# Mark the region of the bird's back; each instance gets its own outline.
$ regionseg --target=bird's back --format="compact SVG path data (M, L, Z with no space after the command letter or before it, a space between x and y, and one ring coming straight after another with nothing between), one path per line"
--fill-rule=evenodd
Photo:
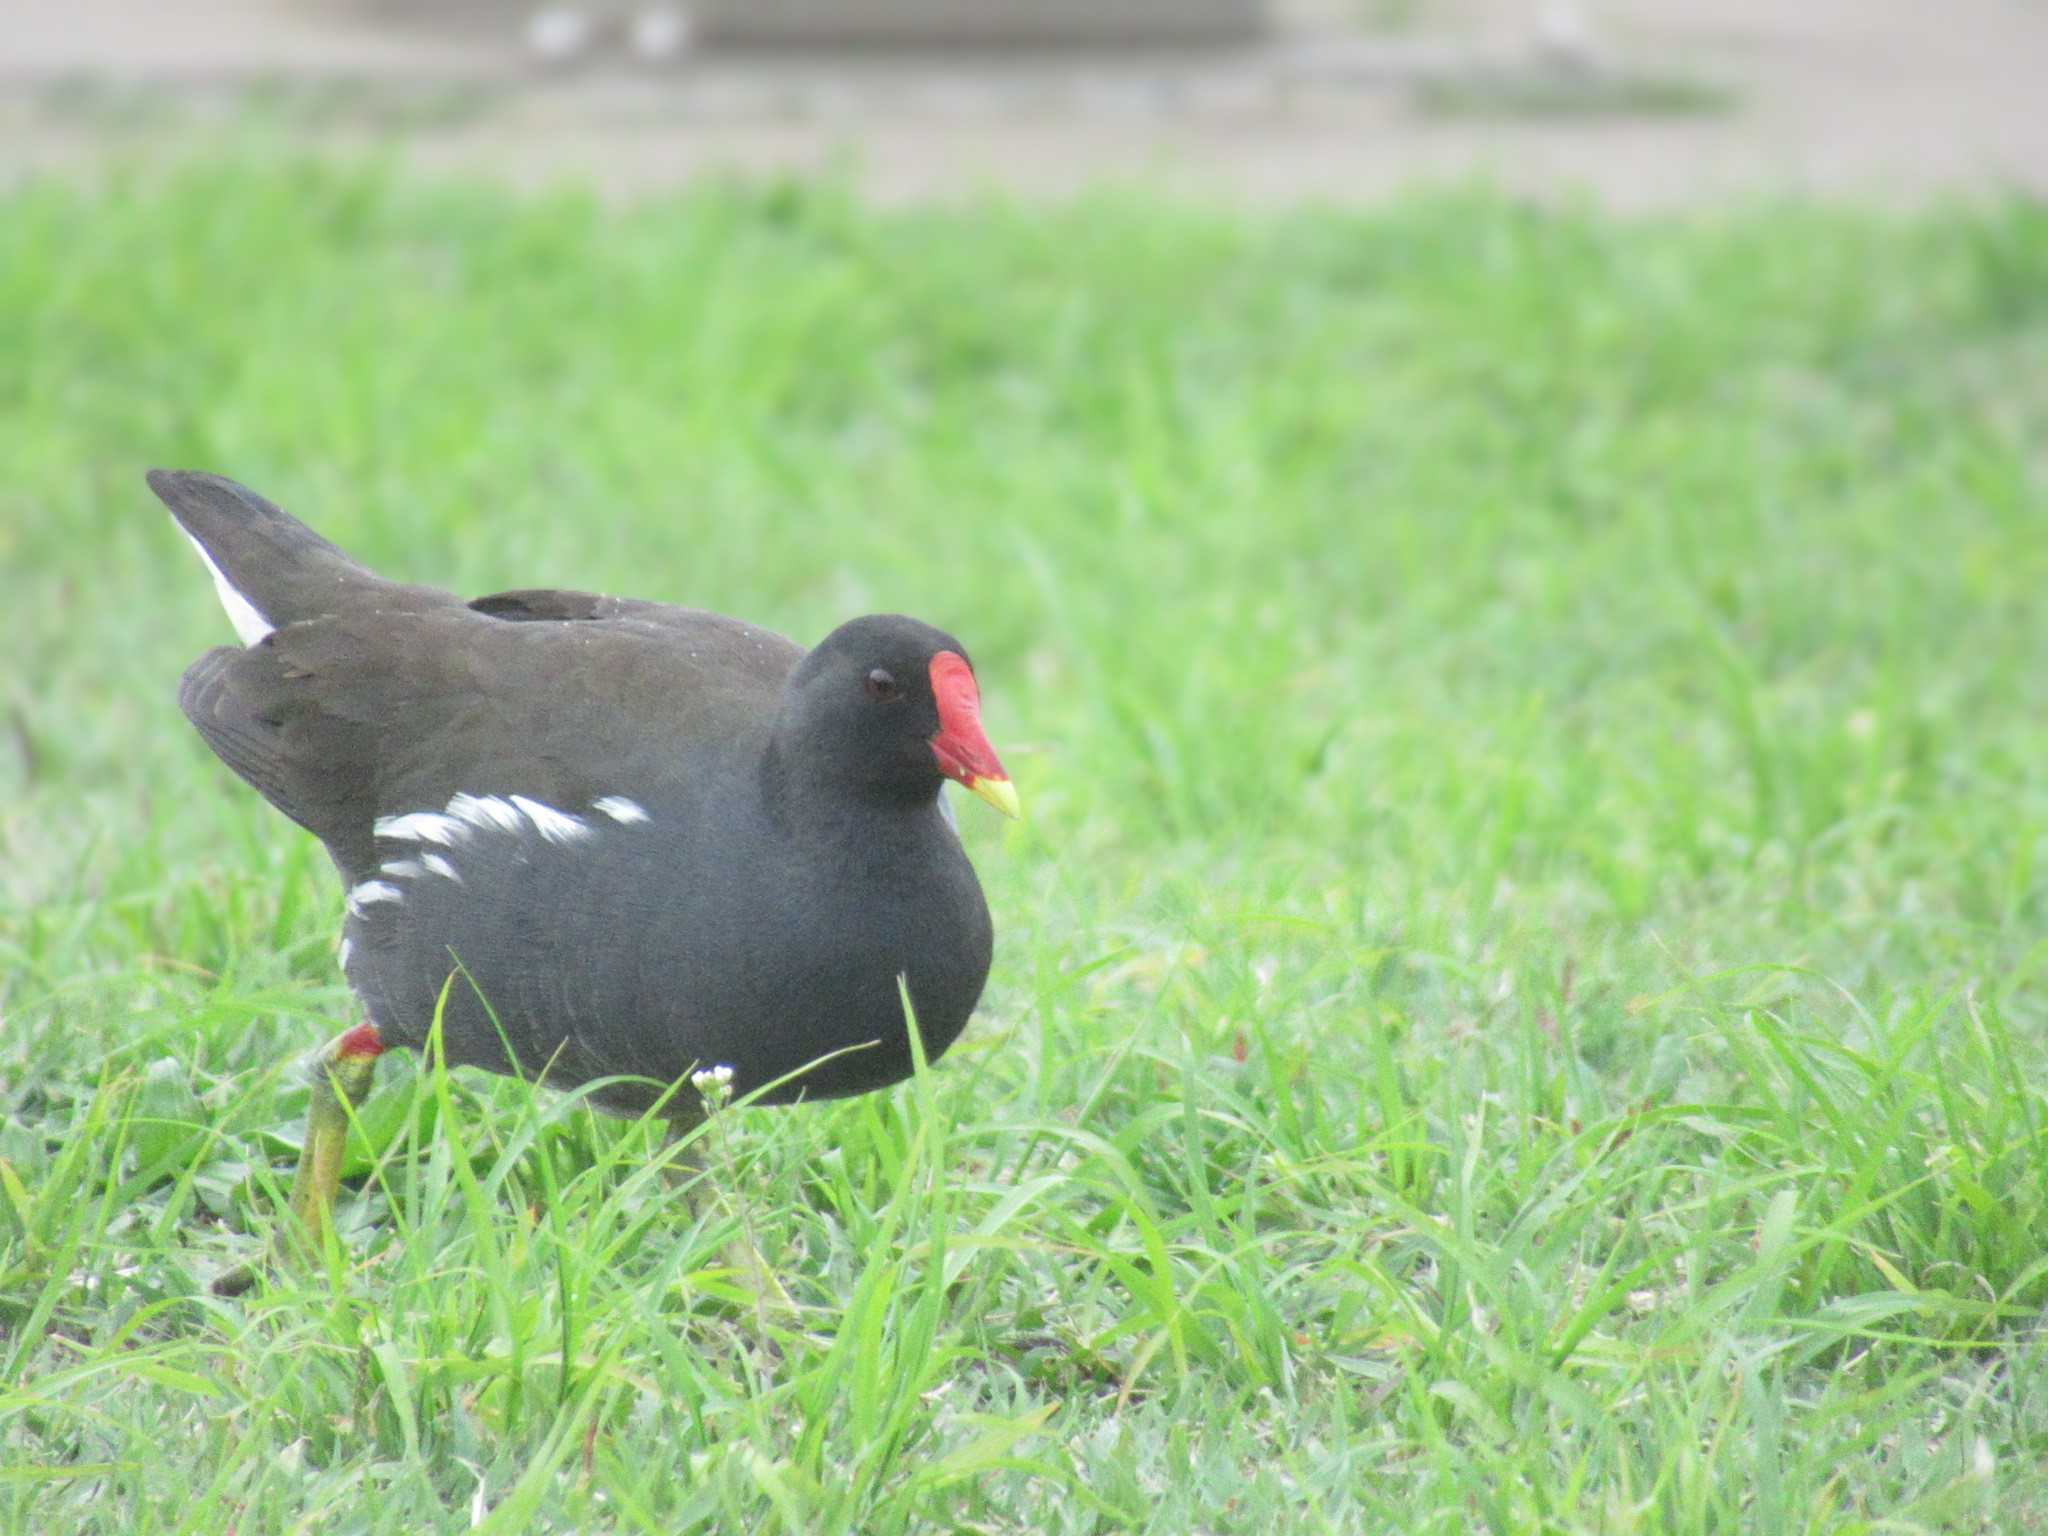
M757 742L785 679L803 653L780 635L720 615L657 603L538 588L465 601L447 592L382 579L264 499L223 477L156 471L149 481L204 557L244 645L215 648L194 662L180 683L180 706L217 755L285 814L320 837L351 884L366 879L379 862L374 831L377 819L444 808L454 797L522 797L547 805L586 805L607 795L652 795Z

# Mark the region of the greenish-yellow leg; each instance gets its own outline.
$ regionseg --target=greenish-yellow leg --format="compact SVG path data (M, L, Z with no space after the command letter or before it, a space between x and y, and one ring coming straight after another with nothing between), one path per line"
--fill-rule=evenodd
M290 1208L300 1231L316 1253L337 1198L352 1108L366 1099L374 1080L376 1060L384 1048L374 1025L363 1025L342 1035L316 1059L305 1135L290 1197Z
M313 1059L311 1097L302 1149L289 1200L292 1219L281 1233L279 1246L310 1255L318 1254L338 1191L346 1146L350 1110L368 1095L374 1078L376 1058L386 1049L375 1026L366 1023L342 1034ZM232 1295L248 1290L256 1278L256 1265L243 1265L216 1279L213 1288L217 1294Z

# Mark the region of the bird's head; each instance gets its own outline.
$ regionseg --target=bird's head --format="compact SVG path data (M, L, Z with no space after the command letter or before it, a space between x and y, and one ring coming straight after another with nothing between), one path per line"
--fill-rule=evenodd
M900 615L870 615L842 624L802 659L789 679L783 709L783 747L802 756L807 773L827 770L877 797L913 801L934 799L944 778L956 781L1006 815L1021 815L1019 798L981 724L978 683L963 645L942 630Z

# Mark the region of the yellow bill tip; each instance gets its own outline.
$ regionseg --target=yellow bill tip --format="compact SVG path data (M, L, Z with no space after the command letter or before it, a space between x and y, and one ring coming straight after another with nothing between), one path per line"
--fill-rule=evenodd
M1008 778L990 777L977 777L965 787L1010 819L1021 819L1022 812L1021 801L1013 784Z

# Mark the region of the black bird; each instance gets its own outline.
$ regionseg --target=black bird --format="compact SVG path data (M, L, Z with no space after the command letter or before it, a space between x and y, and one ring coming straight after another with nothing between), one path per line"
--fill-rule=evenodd
M147 480L202 555L242 644L209 650L183 674L179 706L221 760L327 847L348 890L340 964L367 1017L323 1051L292 1206L315 1229L335 1196L349 1104L362 1098L383 1049L423 1046L438 1008L447 1060L570 1087L598 1081L592 1100L622 1114L657 1108L684 1125L702 1111L688 1078L707 1071L769 1104L861 1093L907 1077L913 1062L900 986L906 985L927 1057L937 1060L964 1028L991 966L992 921L939 790L949 777L1013 817L1019 800L980 724L978 685L964 647L945 632L901 615L854 618L807 653L777 634L709 612L566 590L528 589L474 599L381 578L263 498L224 477L154 470Z

